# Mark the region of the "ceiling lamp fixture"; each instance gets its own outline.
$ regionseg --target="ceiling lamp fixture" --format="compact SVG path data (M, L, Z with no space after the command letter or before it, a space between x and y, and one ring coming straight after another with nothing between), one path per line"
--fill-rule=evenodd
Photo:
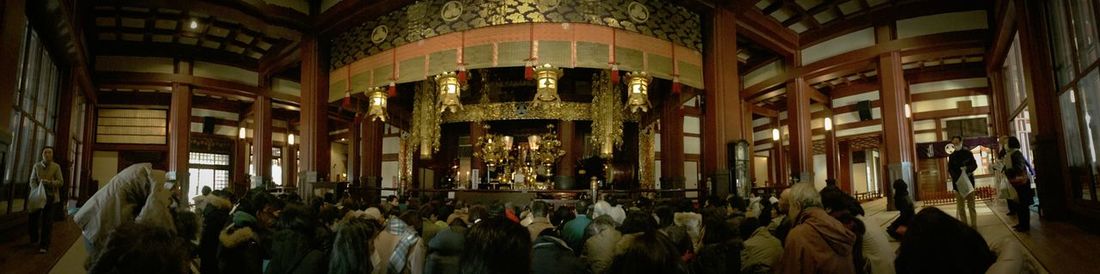
M645 71L639 71L637 72L631 72L627 74L628 96L627 107L632 111L630 112L635 113L639 110L643 112L647 112L650 106L650 103L648 99L648 85L652 78Z
M906 118L911 118L912 114L910 104L906 103L904 106L904 113Z
M295 143L295 135L292 133L291 132L288 136L288 137L287 141L289 145L294 145Z
M439 108L441 113L449 110L453 113L457 113L458 110L462 108L460 100L461 92L461 87L455 72L445 72L435 77L439 92Z
M381 88L373 88L369 94L369 102L368 116L371 121L379 120L385 123L388 117L387 112L387 102L388 96L386 92Z
M779 141L780 139L780 132L778 128L773 128L772 131L772 140L775 141Z
M558 80L563 74L562 69L555 67L548 63L535 68L536 81L537 85L537 92L532 103L532 107L538 107L545 104L555 107L559 107L561 104L561 100L558 94L557 85Z
M531 151L536 151L538 150L540 146L539 141L540 143L540 136L535 134L531 134L533 135L528 136L528 144Z
M833 123L831 118L829 117L825 117L824 120L824 129L827 131L831 131L833 128Z
M194 30L198 28L198 23L197 21L193 19L190 23L189 25L190 29Z
M246 137L246 130L244 127L240 127L238 133L239 140L240 139L245 139Z

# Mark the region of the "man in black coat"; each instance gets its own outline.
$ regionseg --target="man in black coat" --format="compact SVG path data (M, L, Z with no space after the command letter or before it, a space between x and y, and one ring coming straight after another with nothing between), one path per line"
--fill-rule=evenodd
M953 136L951 141L955 149L949 157L948 161L947 168L952 180L949 185L956 191L956 204L957 218L973 227L976 227L975 193L973 192L964 197L957 191L958 187L957 183L963 175L967 176L973 186L974 180L973 172L977 169L977 164L971 151L962 145L962 136ZM969 212L969 219L967 213L967 209Z

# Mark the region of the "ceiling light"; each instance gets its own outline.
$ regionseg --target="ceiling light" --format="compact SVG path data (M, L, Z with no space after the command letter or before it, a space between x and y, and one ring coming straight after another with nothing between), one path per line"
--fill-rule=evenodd
M295 141L295 136L292 132L290 135L289 133L287 140L289 145L294 145Z
M833 128L833 123L831 118L829 117L825 117L824 120L824 129L827 131L831 131Z
M244 127L240 127L239 130L238 135L239 139L245 139L246 137L246 129Z
M772 131L772 140L775 141L779 141L780 139L780 133L779 129L775 128L773 128Z
M195 20L191 20L189 27L193 30L198 28L198 22Z
M647 112L650 105L648 98L648 85L652 78L645 71L641 71L637 72L632 72L627 74L628 82L628 97L627 104L632 113L636 113L639 109L643 112Z

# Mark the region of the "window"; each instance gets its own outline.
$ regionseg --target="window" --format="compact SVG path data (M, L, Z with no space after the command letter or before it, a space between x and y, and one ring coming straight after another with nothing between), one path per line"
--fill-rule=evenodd
M1053 16L1050 18L1053 22L1050 24L1053 41L1054 51L1054 58L1053 63L1056 72L1058 84L1060 86L1067 84L1075 77L1076 71L1072 57L1072 44L1070 40L1069 28L1067 24L1067 19L1065 15L1064 1L1051 1L1051 11Z
M1093 1L1071 0L1070 3L1070 9L1073 14L1071 19L1074 29L1075 39L1075 44L1077 48L1077 56L1082 69L1092 64L1100 54L1100 49L1097 44L1096 24L1094 16Z
M209 187L214 190L227 188L229 180L230 160L229 154L202 153L191 152L189 154L189 183L190 181L189 199L199 196L203 187Z
M19 59L18 80L12 101L13 102L11 127L14 139L4 175L6 180L15 184L28 184L32 165L40 159L39 151L46 146L54 146L54 133L61 73L35 31L27 25ZM1 207L13 212L23 210L26 204L16 204L13 200L9 200ZM63 160L67 155L55 155L55 160ZM14 193L13 197L25 197L27 193Z

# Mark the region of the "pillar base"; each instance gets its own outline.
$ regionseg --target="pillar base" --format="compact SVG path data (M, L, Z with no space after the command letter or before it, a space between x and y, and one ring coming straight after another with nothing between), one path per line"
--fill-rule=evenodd
M190 193L191 187L189 184L189 172L169 171L166 174L166 180L169 182L174 182L179 185L183 197L190 197ZM190 199L183 198L185 199L179 199L179 203L183 203L184 208L190 205Z
M731 193L732 178L729 170L724 168L720 168L713 173L709 176L710 182L706 187L709 193L703 193L702 195L714 194L720 197L724 197Z
M307 171L299 173L299 180L297 192L302 199L303 203L308 204L314 199L316 195L314 192L314 186L313 184L320 181L319 173L315 171Z
M886 186L882 188L887 191L882 195L886 196L887 202L887 211L895 211L894 198L893 196L894 190L892 189L894 180L900 179L906 182L910 199L915 192L914 185L913 166L911 162L903 162L899 163L892 163L888 165L888 181L883 182Z
M554 189L564 190L568 190L577 189L577 185L574 176L554 176Z

